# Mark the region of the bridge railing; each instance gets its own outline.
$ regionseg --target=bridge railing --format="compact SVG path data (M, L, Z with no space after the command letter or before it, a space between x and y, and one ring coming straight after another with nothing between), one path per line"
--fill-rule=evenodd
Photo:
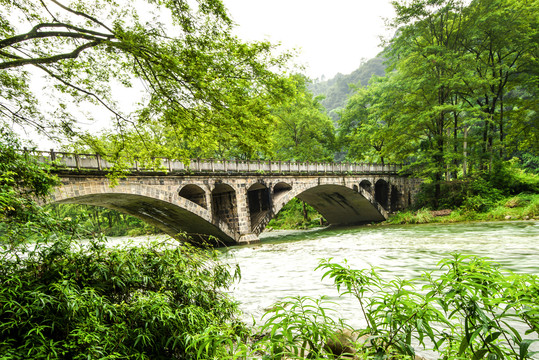
M136 172L152 172L159 171L189 173L193 172L198 173L214 172L219 173L258 173L262 174L271 173L379 173L395 174L401 169L401 165L391 164L347 163L343 162L334 163L276 161L271 160L265 161L230 160L210 159L191 159L187 164L181 161L164 158L156 158L154 163L155 167L147 168L143 167L136 161L128 166L128 170ZM39 161L51 163L59 169L74 170L95 170L104 171L112 169L114 164L98 154L80 154L50 150L51 151L32 151Z

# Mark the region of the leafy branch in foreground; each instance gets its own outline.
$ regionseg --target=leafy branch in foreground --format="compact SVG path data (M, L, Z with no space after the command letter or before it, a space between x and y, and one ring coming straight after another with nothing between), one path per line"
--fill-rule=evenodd
M439 262L439 270L409 280L397 279L385 280L376 269L355 270L346 265L334 263L329 259L322 260L317 268L325 271L323 278L332 278L341 296L350 295L357 299L366 323L365 329L354 330L342 320L333 320L334 312L329 308L324 298L318 299L301 296L289 298L279 302L264 315L265 321L249 343L228 347L231 352L224 358L301 359L417 359L416 350L434 351L440 359L448 360L453 359L532 359L538 353L531 350L531 343L539 341L539 279L537 275L517 274L504 270L483 258L456 254ZM207 339L200 344L211 342Z
M411 356L415 354L414 341L425 348L430 344L445 359L503 359L508 358L531 359L534 353L528 350L531 343L539 340L522 337L529 334L539 335L539 276L527 274L515 274L504 270L482 258L457 254L451 258L443 259L439 264L442 273L426 273L420 278L409 280L395 279L388 281L381 278L374 269L360 271L323 259L318 268L326 270L324 277L331 277L342 295L351 294L357 298L365 315L368 327L361 332L368 335L369 345L380 359L392 353Z

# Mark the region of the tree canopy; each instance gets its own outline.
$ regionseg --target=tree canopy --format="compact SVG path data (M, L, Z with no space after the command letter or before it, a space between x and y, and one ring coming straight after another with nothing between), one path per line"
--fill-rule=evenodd
M194 1L172 0L125 2L102 0L91 2L80 0L23 0L19 1L1 0L0 5L0 117L3 122L15 122L25 126L31 125L45 132L52 125L68 134L78 131L75 125L83 120L72 115L74 109L84 107L89 103L105 107L113 116L117 132L121 134L127 128L156 121L174 127L178 135L185 139L196 139L202 147L207 139L234 139L245 147L252 147L265 142L259 133L268 123L267 104L279 98L287 89L278 72L289 54L275 57L272 53L274 46L267 42L244 43L231 34L233 23L220 0L200 0ZM136 109L122 110L118 103L124 89L141 85L144 94ZM41 77L47 81L42 92L36 93L31 80Z
M490 171L496 163L523 153L537 154L539 147L539 127L536 96L538 76L537 50L539 46L537 9L539 5L538 1L504 0L490 1L476 0L469 3L456 0L419 0L411 2L394 1L397 16L392 24L397 30L395 37L390 41L384 55L388 58L390 67L385 78L375 80L368 89L359 89L351 98L342 114L339 132L345 146L352 146L347 154L351 160L361 160L375 155L379 158L384 155L394 161L407 162L414 173L437 182L473 172Z
M288 101L272 109L272 113L276 118L276 127L272 134L274 158L278 160L313 161L332 161L335 153L335 128L325 109L321 103L322 97L315 97L307 88L307 79L301 75L297 75L290 78L294 85L295 93Z

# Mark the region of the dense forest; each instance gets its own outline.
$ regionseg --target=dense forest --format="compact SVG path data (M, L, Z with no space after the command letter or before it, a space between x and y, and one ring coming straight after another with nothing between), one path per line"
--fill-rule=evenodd
M42 206L43 200L58 183L49 164L41 164L20 148L33 146L21 140L20 132L29 128L62 140L64 150L98 153L115 164L109 178L123 177L128 164L134 160L150 168L160 156L186 161L193 157L210 158L403 163L402 175L421 178L424 184L415 206L430 210L448 208L474 213L498 206L508 208L523 207L530 218L539 215L539 121L537 93L539 86L539 2L535 0L421 0L393 2L396 14L390 24L396 32L379 57L368 61L352 74L314 82L288 68L291 55L268 42L245 42L232 35L233 22L221 0L143 0L119 5L113 0L96 1L20 0L0 2L0 285L0 359L189 359L292 358L335 359L346 353L364 359L415 359L413 343L432 348L444 359L531 359L530 342L510 325L516 320L532 336L539 334L539 279L534 275L508 273L482 259L458 255L442 261L440 274L423 274L421 279L385 281L376 270L356 270L324 259L319 266L341 294L354 296L368 325L359 332L370 340L347 348L342 338L351 327L329 317L324 300L301 297L284 300L268 310L264 322L254 329L243 322L237 304L226 292L242 273L219 262L216 252L167 239L147 245L110 248L102 235L125 233L136 227L142 232L154 232L139 221L107 210L73 206ZM324 222L300 201L292 201L284 217L300 216L319 225ZM110 115L112 127L99 133L80 124L102 116L99 108ZM142 94L134 109L123 109L120 97L139 85ZM43 81L45 90L36 90L36 80ZM278 217L275 223L296 223Z

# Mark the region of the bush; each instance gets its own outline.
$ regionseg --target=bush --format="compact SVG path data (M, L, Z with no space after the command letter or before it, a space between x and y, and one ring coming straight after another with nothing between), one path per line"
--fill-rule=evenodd
M490 185L495 188L498 189L506 195L515 195L524 192L532 192L536 193L539 192L539 175L527 172L521 168L518 159L514 159L507 162L495 162L492 171L487 177Z
M223 292L240 273L230 273L227 267L216 262L214 253L202 251L177 243L154 243L142 247L106 248L103 242L91 241L85 246L77 246L66 239L49 244L37 244L35 249L18 248L19 252L5 251L1 254L0 264L0 352L2 359L99 359L103 358L142 359L196 359L198 351L193 340L210 329L242 336L245 326L235 318L238 314L237 305ZM216 354L223 350L217 345L205 349L209 353Z
M457 180L455 181L445 181L440 183L440 190L443 195L443 197L439 199L435 199L435 183L423 183L417 196L414 206L417 210L424 207L434 209L453 209L461 207L464 203L469 192L470 181L466 180Z
M435 198L435 190L436 184L433 182L427 182L423 183L417 196L414 206L417 209L424 207L434 209L456 209L461 208L466 211L484 212L490 209L505 196L516 195L522 193L539 193L539 175L528 172L522 168L517 159L509 161L501 161L495 162L490 173L484 173L461 180L443 181L439 183L440 189L440 193L444 195L438 199Z
M296 198L294 198L285 205L273 219L269 223L267 227L281 229L305 229L320 226L324 223L323 217L312 207Z
M520 167L529 173L538 175L539 173L539 156L534 155L529 153L524 153L526 154L522 154L521 159L522 157L522 163Z
M331 278L342 296L350 295L358 299L358 313L362 314L367 324L366 328L351 332L356 335L352 353L357 359L415 359L414 341L426 350L433 349L444 359L532 359L535 354L528 349L534 340L523 339L523 333L539 335L539 277L535 275L517 274L502 270L496 265L483 258L455 254L451 257L439 262L440 271L434 273L424 273L421 277L408 280L397 278L385 281L380 275L382 271L374 268L359 270L352 269L347 265L332 263L330 259L321 261L318 268L325 270L323 278ZM262 328L267 335L253 345L265 359L298 358L317 358L335 359L335 355L324 345L333 339L338 327L345 331L350 329L346 324L334 321L320 301L298 296L281 303L267 314L269 318ZM518 326L525 330L517 331Z
M51 188L59 183L57 177L49 173L47 165L39 163L28 154L20 152L22 145L10 130L0 127L0 221L4 228L0 227L0 234L4 231L8 231L11 226L17 226L17 222L24 222L35 218L34 214L37 212L39 207L35 201L46 196Z

